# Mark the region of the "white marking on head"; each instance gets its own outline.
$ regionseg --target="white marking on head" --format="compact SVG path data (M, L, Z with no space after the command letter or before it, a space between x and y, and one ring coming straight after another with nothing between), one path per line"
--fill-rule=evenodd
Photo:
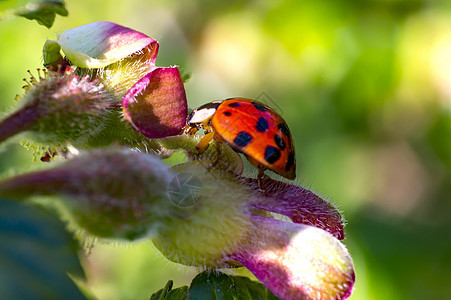
M191 123L202 123L206 121L207 119L211 118L216 111L216 108L204 108L202 109L193 111L193 113L192 118L188 121Z

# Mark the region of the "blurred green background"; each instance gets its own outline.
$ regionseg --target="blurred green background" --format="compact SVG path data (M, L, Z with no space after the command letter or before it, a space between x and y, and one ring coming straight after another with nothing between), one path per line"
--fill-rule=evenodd
M25 19L15 17L3 19L0 24L0 111L9 110L21 88L27 69L34 70L42 65L41 50L44 42L66 29L98 20L112 21L148 34L160 42L158 66L179 65L193 76L185 86L191 108L209 101L237 96L259 99L274 107L285 119L292 130L296 146L299 182L327 198L339 207L348 222L345 242L351 253L356 267L356 287L351 299L451 299L451 2L410 0L242 1L215 2L205 0L167 1L107 1L67 0L68 18L58 17L50 30ZM145 299L172 278L177 286L189 283L197 270L168 262L148 242L130 246L113 244L97 244L84 262L93 294L100 299ZM2 176L35 168L31 164L31 153L16 144L1 147L0 159Z

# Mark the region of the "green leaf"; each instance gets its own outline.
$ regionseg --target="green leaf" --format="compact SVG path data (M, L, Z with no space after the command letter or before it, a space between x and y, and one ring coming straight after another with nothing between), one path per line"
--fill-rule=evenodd
M184 286L176 289L172 289L173 285L173 280L169 280L165 287L152 295L150 300L180 300L193 299L214 300L231 299L244 300L248 299L275 300L280 299L275 296L261 283L253 281L246 277L240 276L233 276L227 275L218 271L204 271L196 276L191 283L191 287Z
M230 299L238 299L242 300L249 299L279 299L271 293L263 284L253 281L246 277L240 276L232 276L216 271L206 271L197 275L193 280L189 289L189 299L209 299L213 300Z
M86 299L69 276L68 271L72 276L85 277L77 255L77 244L65 229L65 224L60 221L48 212L36 207L22 203L18 203L4 198L0 198L0 294L2 299Z
M15 14L26 18L30 20L36 20L39 24L49 28L53 25L55 18L56 14L63 16L67 16L68 12L65 7L65 4L63 0L39 0L19 1L7 1L4 3L0 3L0 15Z
M163 289L162 289L155 293L151 296L150 300L183 300L188 299L188 287L186 286L181 287L173 290L172 288L173 284L173 280L170 280Z
M183 70L185 69L179 68L180 73L183 83L185 83L191 78L192 74L193 73Z

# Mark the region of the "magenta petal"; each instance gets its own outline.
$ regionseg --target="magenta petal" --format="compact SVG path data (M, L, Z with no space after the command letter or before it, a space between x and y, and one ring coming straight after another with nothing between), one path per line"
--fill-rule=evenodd
M138 52L143 52L147 57L147 64L154 65L158 50L158 42L144 34L134 30L111 22L103 21L99 21L72 28L60 34L57 42L59 43L63 51L72 64L84 68L102 68Z
M355 274L352 260L343 244L327 232L312 226L287 222L255 215L252 218L254 222L255 229L252 234L239 252L228 257L238 261L247 268L270 290L277 296L285 300L296 299L346 299L351 295L355 280Z
M159 138L176 135L181 131L185 123L187 112L187 103L184 86L177 66L168 68L156 68L137 82L126 94L123 99L123 106L125 119L139 132L149 138Z
M287 216L295 223L299 223L314 226L328 232L340 240L344 238L343 221L339 211L331 204L310 191L298 186L269 179L264 181L267 188L267 195L262 192L256 194L250 202L252 208L268 211ZM247 178L246 180L254 189L258 190L258 179Z

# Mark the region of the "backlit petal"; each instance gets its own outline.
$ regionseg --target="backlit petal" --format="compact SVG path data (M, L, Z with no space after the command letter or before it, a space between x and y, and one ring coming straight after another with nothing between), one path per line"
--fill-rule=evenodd
M355 279L353 264L348 252L344 246L334 237L328 233L315 227L287 222L259 216L253 216L254 223L256 229L240 253L235 254L230 257L240 262L246 267L269 289L277 296L283 299L316 299L320 300L347 299L351 294Z
M64 53L73 65L84 68L101 68L123 59L131 55L140 51L148 55L148 63L154 65L158 49L158 43L153 39L140 32L119 25L111 22L103 21L99 21L80 26L66 31L59 35L58 41Z
M187 112L187 104L184 86L177 67L171 67L169 68L157 68L145 76L140 80L128 91L123 100L123 106L125 119L139 132L150 138L160 138L179 134L185 123Z

